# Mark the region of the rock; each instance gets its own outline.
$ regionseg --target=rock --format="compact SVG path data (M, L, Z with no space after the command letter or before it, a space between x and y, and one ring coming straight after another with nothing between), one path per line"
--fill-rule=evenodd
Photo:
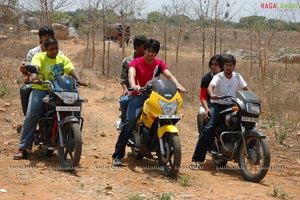
M62 40L66 40L68 35L68 27L61 24L55 23L53 23L52 26L53 30L55 34L55 38L58 39Z
M8 37L5 35L0 35L0 40L6 40Z
M95 153L95 158L100 158L101 156L98 152L96 155Z
M1 193L6 193L7 191L7 190L3 188L1 189L0 190Z
M38 29L39 27L39 19L36 17L28 17L25 19L25 23L29 26L33 28Z
M68 27L68 37L71 38L78 38L78 34L75 28L73 27Z
M104 188L107 190L112 190L113 189L112 186L111 187L108 183L107 186Z

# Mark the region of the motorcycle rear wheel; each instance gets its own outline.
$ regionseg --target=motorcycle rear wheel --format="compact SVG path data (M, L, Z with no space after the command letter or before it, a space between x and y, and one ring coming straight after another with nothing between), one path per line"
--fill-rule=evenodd
M78 124L76 123L66 123L62 129L63 141L63 147L59 146L58 151L59 161L60 159L62 169L67 171L71 171L75 170L78 166L80 161L82 150L82 140L80 128Z
M252 137L248 137L247 139L246 137L246 142L248 149L249 158L246 157L245 150L243 143L241 143L238 150L237 155L238 164L241 170L242 174L245 179L245 180L253 182L258 182L262 180L264 178L268 171L270 164L270 151L269 146L265 138Z
M179 137L177 134L171 133L166 133L164 136L164 149L166 153L166 155L162 155L158 145L158 151L157 153L160 167L162 168L165 175L174 178L176 178L179 172L181 161L181 146L180 142Z

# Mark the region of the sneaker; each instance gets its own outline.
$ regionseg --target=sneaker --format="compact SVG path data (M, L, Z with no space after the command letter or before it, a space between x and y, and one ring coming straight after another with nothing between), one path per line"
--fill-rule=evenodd
M120 130L120 127L121 121L119 120L114 123L114 127L118 130Z
M112 165L115 166L122 166L122 164L121 159L117 158L113 158Z
M194 170L202 170L204 167L204 162L198 162L194 161L189 165L189 169Z

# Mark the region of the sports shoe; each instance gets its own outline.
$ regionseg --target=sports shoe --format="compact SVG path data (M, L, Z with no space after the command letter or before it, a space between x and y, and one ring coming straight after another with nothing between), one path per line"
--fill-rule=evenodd
M122 166L122 164L121 159L117 158L113 158L113 161L112 162L113 166Z

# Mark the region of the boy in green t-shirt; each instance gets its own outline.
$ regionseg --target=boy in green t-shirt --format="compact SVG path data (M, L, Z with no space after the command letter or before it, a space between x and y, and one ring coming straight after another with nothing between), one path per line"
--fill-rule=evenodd
M70 75L77 81L82 85L87 85L81 80L79 75L70 61L66 56L58 54L59 50L57 40L53 38L48 38L45 43L46 48L46 52L39 53L35 55L32 59L31 64L35 66L40 74L32 73L31 75L31 79L33 83L32 87L32 91L29 98L28 108L21 132L21 137L19 143L19 151L14 157L15 160L25 159L27 158L28 150L32 149L34 134L38 120L41 116L44 110L45 104L41 101L46 95L48 88L42 85L36 84L38 83L38 79L42 79L42 73L47 81L53 79L52 73L54 68L59 65L63 67L63 73Z

